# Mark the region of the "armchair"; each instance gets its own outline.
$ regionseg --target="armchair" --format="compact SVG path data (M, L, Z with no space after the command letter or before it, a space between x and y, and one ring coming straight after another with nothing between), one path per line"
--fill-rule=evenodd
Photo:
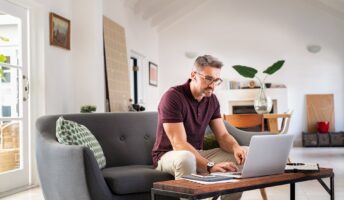
M152 165L151 152L155 139L157 119L157 114L152 112L136 113L105 113L83 114L74 114L62 115L66 119L71 120L84 125L90 130L99 142L102 147L106 160L107 166L103 169L99 169L98 165L92 152L88 148L74 145L68 145L60 144L56 138L56 121L60 115L44 116L38 119L36 123L37 131L36 141L37 147L36 151L38 171L44 196L46 200L129 200L147 200L151 198L150 192L153 182L173 179L174 177L168 174L153 169Z

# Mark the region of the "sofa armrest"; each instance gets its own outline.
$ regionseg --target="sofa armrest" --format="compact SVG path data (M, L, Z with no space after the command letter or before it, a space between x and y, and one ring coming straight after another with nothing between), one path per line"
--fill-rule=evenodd
M249 146L251 138L252 137L256 135L271 135L271 133L269 132L254 132L244 131L237 128L231 125L226 121L224 121L224 124L227 130L237 141L241 146ZM213 134L211 128L208 126L205 132L205 134L206 136L212 134ZM214 145L214 144L208 141L209 144L208 145L213 147Z
M238 142L241 146L249 146L251 138L256 135L271 135L271 133L269 132L256 132L244 131L237 128L229 124L228 122L224 121L225 125L225 126L227 130Z
M63 199L74 200L81 199L88 200L92 199L88 190L85 172L84 155L85 147L61 144L54 140L45 136L45 134L37 134L36 141L37 146L36 151L38 171L45 199L52 200L59 200Z
M105 180L102 172L99 168L99 166L95 158L93 153L90 149L86 148L84 148L84 158L85 168L86 178L90 195L91 195L92 199L111 200L112 198L112 193Z

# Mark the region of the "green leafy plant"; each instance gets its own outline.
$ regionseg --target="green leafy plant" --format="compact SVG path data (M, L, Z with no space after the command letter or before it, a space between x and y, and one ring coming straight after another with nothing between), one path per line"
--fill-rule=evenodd
M1 54L0 55L0 62L6 62L7 59L5 55Z
M0 40L5 42L9 42L9 38L8 38L1 36L0 35Z
M238 73L244 77L249 78L257 78L261 86L262 86L262 83L264 83L267 76L270 75L274 74L276 72L281 69L285 62L285 60L279 60L262 72L266 74L263 80L262 80L257 76L256 75L258 71L255 68L241 65L234 65L233 67Z
M0 54L0 63L2 63L6 62L7 59L6 56L5 56L2 54ZM2 68L0 65L0 80L5 80L4 73Z
M0 63L5 63L7 59L5 55L1 54L0 55ZM5 80L4 73L2 68L0 65L0 80ZM1 36L0 37L0 41L7 42L9 42L9 38L8 38Z
M94 105L84 105L82 106L81 107L80 112L83 113L91 113L95 111L96 111L96 106Z

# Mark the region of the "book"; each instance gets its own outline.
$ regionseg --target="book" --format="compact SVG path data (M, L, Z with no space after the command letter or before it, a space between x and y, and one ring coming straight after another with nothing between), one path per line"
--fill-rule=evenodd
M315 163L287 163L285 168L285 172L315 172L319 171L319 164Z

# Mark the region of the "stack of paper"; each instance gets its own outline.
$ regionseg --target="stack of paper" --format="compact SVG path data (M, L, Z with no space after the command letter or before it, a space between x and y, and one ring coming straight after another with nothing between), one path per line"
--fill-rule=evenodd
M231 177L215 175L204 175L192 174L190 175L184 176L182 177L183 179L198 183L205 184L225 183L228 182L235 182L239 180L236 180Z
M287 163L286 167L285 168L285 172L310 172L319 171L319 165L316 163Z

